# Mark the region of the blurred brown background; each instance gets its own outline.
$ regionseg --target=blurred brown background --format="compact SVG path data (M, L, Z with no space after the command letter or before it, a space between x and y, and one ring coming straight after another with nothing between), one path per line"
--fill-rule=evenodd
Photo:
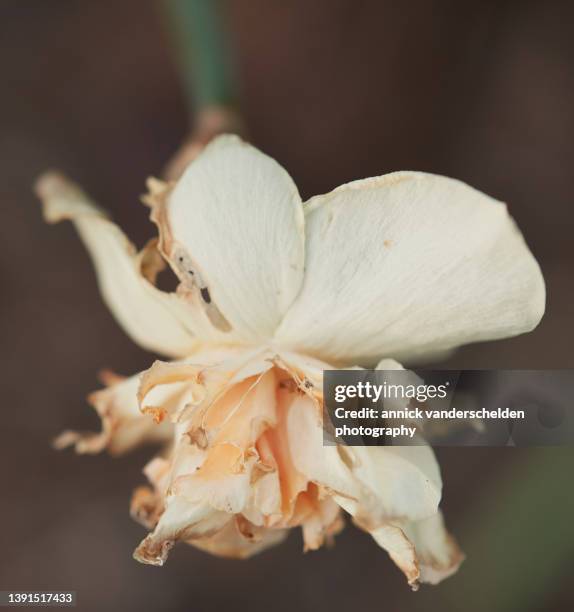
M466 585L449 609L464 610L478 592L508 588L503 571L495 583L479 580L485 562L465 539L467 517L488 500L494 480L528 462L535 450L454 449L439 451L445 484L444 506L448 521L469 558L458 575L439 587L411 594L401 574L369 537L348 526L333 550L302 555L300 535L294 532L287 543L248 562L222 561L180 544L164 569L140 566L130 556L145 532L127 516L131 490L144 479L139 470L153 451L146 449L124 458L80 457L51 450L49 440L64 427L96 429L100 424L83 399L97 384L94 373L104 365L127 375L148 366L152 358L125 338L100 300L89 261L71 226L45 227L31 189L35 175L54 166L74 177L107 209L140 246L154 232L138 199L148 175L157 174L189 130L190 119L158 1L3 0L0 6L0 138L1 180L0 305L2 414L0 440L0 589L74 589L82 610L333 610L382 610L447 609L436 602L443 589ZM242 106L252 141L286 166L307 198L351 179L402 169L416 169L454 176L508 203L542 267L548 287L547 315L535 333L515 339L462 349L448 364L454 367L574 368L573 341L574 47L572 2L520 2L297 0L231 0L224 5L231 39L236 51ZM553 574L529 610L574 610L571 555ZM532 550L525 532L523 548L515 552L524 584L540 573L546 550ZM551 475L572 488L571 471ZM562 505L559 497L542 501L552 508ZM515 521L531 510L523 506Z

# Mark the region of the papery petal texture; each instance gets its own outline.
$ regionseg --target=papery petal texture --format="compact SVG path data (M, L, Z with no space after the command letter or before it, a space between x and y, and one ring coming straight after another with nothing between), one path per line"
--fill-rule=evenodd
M299 291L303 279L304 261L304 219L301 199L294 183L285 170L273 160L236 137L220 136L212 141L185 172L175 187L163 198L151 199L152 217L159 226L162 251L189 293L202 296L215 327L227 333L227 340L256 343L269 339Z
M370 533L377 543L388 552L391 558L405 575L410 585L416 590L419 583L437 584L457 571L460 565L464 560L464 555L453 538L445 529L442 513L438 512L427 518L413 522L391 522L376 529Z
M328 194L316 197L305 204L306 230L306 270L303 288L274 337L278 343L335 363L372 365L385 356L401 360L414 360L467 343L516 335L533 329L544 312L545 290L540 270L504 205L456 180L423 173L399 172L342 186Z
M291 454L297 469L311 480L335 494L340 504L366 529L370 530L391 519L404 520L416 520L430 516L437 512L442 490L442 483L438 466L432 450L426 446L398 447L348 447L324 444L321 416L313 413L312 406L306 404L306 399L298 399L291 408L288 425Z
M242 557L249 556L282 539L287 527L302 526L306 550L315 549L335 535L342 527L339 506L296 467L290 444L288 426L289 413L298 401L308 401L311 411L316 412L317 406L309 380L317 374L311 371L308 377L300 367L307 361L291 355L281 356L270 350L258 351L230 351L228 359L213 365L192 364L192 358L184 363L156 364L141 377L139 399L145 413L149 395L160 391L165 386L188 383L192 387L203 387L206 392L188 395L188 407L177 415L165 410L171 419L176 416L175 443L166 462L153 462L146 469L154 490L138 488L132 501L132 514L153 531L136 550L135 558L146 563L162 564L175 541L184 540L216 554Z

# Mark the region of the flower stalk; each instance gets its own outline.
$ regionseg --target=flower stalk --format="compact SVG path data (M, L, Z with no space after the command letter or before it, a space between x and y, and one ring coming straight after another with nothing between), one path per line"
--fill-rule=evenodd
M238 112L237 80L235 75L231 48L222 15L222 4L220 0L165 0L165 10L168 27L176 48L181 78L190 111L194 110L193 130L167 165L163 175L169 180L177 180L185 168L216 135L224 133L244 133L243 125Z
M165 4L168 24L177 49L182 79L188 98L196 110L214 106L234 106L236 102L236 84L231 51L223 22L220 0L167 0Z

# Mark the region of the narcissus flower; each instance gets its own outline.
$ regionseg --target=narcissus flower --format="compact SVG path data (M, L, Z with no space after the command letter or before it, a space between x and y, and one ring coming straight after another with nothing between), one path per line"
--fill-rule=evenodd
M400 172L350 183L303 203L291 178L276 162L232 135L213 140L186 170L177 184L150 180L146 201L160 234L138 253L117 226L75 186L55 173L42 177L37 186L48 222L71 219L93 258L103 297L125 331L144 348L168 357L171 361L156 361L146 372L124 379L107 373L104 388L89 397L103 420L102 433L89 435L67 432L58 439L59 446L74 444L78 452L124 452L149 439L164 442L163 451L144 468L151 485L135 490L131 513L152 531L133 553L140 562L162 565L175 541L185 541L215 554L244 558L282 540L291 527L301 526L306 551L318 548L342 529L342 508L386 550L414 587L420 582L436 583L456 570L463 556L445 529L440 511L441 476L430 447L365 447L323 446L322 421L322 370L341 366L400 367L399 362L435 358L464 343L514 336L532 329L543 315L545 296L542 274L504 205L455 180L417 172ZM155 286L156 275L167 263L180 280L176 293L164 292Z

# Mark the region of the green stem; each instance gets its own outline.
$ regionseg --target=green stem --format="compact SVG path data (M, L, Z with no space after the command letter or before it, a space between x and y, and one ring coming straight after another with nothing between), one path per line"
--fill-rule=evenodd
M236 101L235 90L235 81L230 50L222 18L222 0L166 0L166 10L168 19L178 51L184 86L190 102L197 112L213 106L233 106Z

